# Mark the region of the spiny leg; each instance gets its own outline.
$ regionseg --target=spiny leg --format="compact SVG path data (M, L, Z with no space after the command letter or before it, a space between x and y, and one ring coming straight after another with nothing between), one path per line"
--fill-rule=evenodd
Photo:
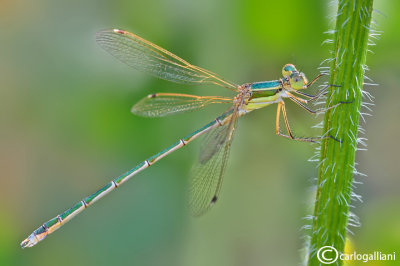
M315 77L312 81L307 84L306 87L307 89L309 87L313 84L321 77L327 74L320 73L319 75Z
M307 138L303 138L295 137L291 131L286 112L284 103L283 101L278 103L276 121L276 134L280 136L294 140L306 142L318 142L315 140L319 140L324 138L325 137ZM289 135L286 135L280 132L280 111L282 110L283 115L286 128Z
M300 101L293 97L289 96L288 98L294 102L302 108L308 112L312 114L314 114L319 113L325 111L323 110L313 110L309 108L302 103Z
M310 99L306 100L305 101L309 102L314 101L318 99L322 96L326 95L327 93L328 88L333 87L340 87L340 85L335 85L331 84L324 87L324 88L317 92L318 93L314 95L308 94L298 90L294 91L291 91L295 93L306 97Z
M292 98L294 97L289 96L288 98L294 102L308 112L314 114L324 112L327 110L334 108L341 104L346 103L351 103L354 101L350 102L340 102L330 107L325 109L313 110L312 110L299 101L299 99L303 100L305 100L297 97ZM330 138L340 143L343 141L339 140L331 135L326 135L328 136L324 136L312 138L312 140L315 139L313 140L318 139L316 140L326 139ZM285 123L287 119L285 114L286 114L284 107L284 104L282 107L283 114L284 113L285 121ZM316 141L311 141L314 142Z
M314 114L318 113L322 113L326 111L334 108L342 104L348 104L353 102L355 100L349 102L341 101L334 105L327 108L323 108L315 110L315 111L307 107L302 103L304 103L306 104L310 102L310 100L306 100L296 96L289 92L287 92L288 98L294 102L307 111Z
M292 91L295 93L303 96L309 98L308 102L313 101L318 99L322 96L326 95L327 93L327 89L332 85L327 85L329 86L325 86L324 88L317 92L317 94L313 95L305 93L301 91L295 90L297 91Z
M340 85L337 85L331 84L326 86L315 95L311 95L300 91L295 91L296 93L306 97L309 98L308 102L313 101L319 98L327 93L327 89L330 87L340 87ZM313 80L306 85L305 88L309 88L311 86L321 77L328 74L321 73L320 74L316 76Z
M315 110L313 110L303 104L301 100L305 100L300 98L293 96L289 96L288 98L305 110L310 113L312 114L323 113L327 110L334 108L341 104L341 103L336 104L328 108L324 108Z
M320 74L316 76L313 80L306 85L306 88L308 88L312 85L321 77L325 75L326 75L328 74L321 73ZM340 87L340 85L329 85L325 88L323 89L325 89L331 86Z

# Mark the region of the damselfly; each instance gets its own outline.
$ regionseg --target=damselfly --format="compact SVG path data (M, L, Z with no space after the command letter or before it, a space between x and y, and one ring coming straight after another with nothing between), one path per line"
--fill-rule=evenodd
M316 113L304 104L315 100L326 93L329 85L322 89L315 96L299 91L312 85L321 75L308 82L304 74L298 71L294 65L286 64L282 70L283 77L277 80L248 83L241 85L234 84L207 70L193 65L168 51L136 35L126 31L115 29L98 32L96 37L98 44L108 52L121 61L137 69L169 81L187 84L212 84L227 88L237 93L234 97L209 96L199 96L176 93L158 93L152 94L143 99L133 106L132 112L137 115L149 117L158 117L202 108L210 104L226 103L230 104L229 109L212 121L194 132L180 139L175 143L157 154L145 160L127 172L116 178L91 195L85 198L66 211L43 224L21 243L21 248L32 247L98 200L119 186L138 173L152 165L165 156L186 145L203 134L208 133L193 171L190 186L189 204L194 215L200 215L204 213L217 201L228 159L229 152L237 124L238 118L252 111L277 103L276 126L276 134L290 139L313 142L321 138L295 138L290 128L283 99L288 98L310 113ZM287 133L282 133L280 129L280 116L281 112Z

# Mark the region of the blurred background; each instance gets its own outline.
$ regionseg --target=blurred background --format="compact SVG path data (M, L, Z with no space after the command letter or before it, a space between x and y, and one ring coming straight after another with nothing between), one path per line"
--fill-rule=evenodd
M192 218L186 207L186 191L189 169L197 155L201 141L197 141L164 159L97 203L47 239L31 249L20 250L19 243L44 222L62 212L115 177L213 119L225 110L226 106L213 107L202 111L157 119L136 117L130 113L131 106L147 94L157 92L177 92L204 95L231 95L229 91L218 87L195 87L170 83L136 71L114 59L95 43L95 33L102 29L119 28L131 31L173 52L192 63L211 70L236 83L279 79L282 65L292 62L311 79L319 73L319 64L329 56L329 45L320 45L328 36L322 33L333 27L331 18L337 7L318 0L298 1L274 1L214 0L194 1L177 0L117 1L93 0L86 1L2 0L0 7L0 265L230 265L297 265L301 259L304 217L312 211L313 189L317 175L316 164L307 161L314 153L315 146L291 141L275 136L275 107L265 108L240 119L219 202L210 212L199 218ZM363 196L363 203L352 203L363 225L359 228L352 228L354 249L359 253L378 251L389 253L400 251L399 175L398 150L400 79L398 63L400 36L398 32L400 2L375 0L375 15L379 30L385 31L366 60L371 70L366 74L380 86L366 88L375 98L373 112L364 125L369 150L357 153L357 170L368 175L357 179L364 183L355 190ZM292 126L298 135L317 136L320 130L311 128L323 117L315 118L289 102L288 110Z

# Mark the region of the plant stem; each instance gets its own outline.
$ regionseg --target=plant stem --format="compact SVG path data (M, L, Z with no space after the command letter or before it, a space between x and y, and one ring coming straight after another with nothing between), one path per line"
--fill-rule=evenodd
M324 246L333 246L340 256L344 251L348 223L351 218L350 207L350 202L353 196L352 188L357 141L359 126L360 112L362 101L364 73L366 68L366 58L372 11L373 0L339 0L333 44L334 48L332 52L333 57L331 62L330 75L330 84L340 85L340 87L331 87L327 97L326 108L341 102L346 102L326 111L324 119L324 130L326 138L321 142L319 173L313 219L312 224L311 241L309 249L308 265L322 265L317 256L319 249ZM334 257L334 252L326 252L325 258ZM341 265L342 261L338 259L335 265Z

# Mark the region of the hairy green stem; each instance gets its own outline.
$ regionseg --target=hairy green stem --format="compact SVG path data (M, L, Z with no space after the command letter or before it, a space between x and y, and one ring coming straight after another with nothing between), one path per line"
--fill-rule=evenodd
M353 196L352 187L356 151L359 126L360 112L362 101L364 73L366 68L366 58L372 11L373 0L344 0L339 1L334 34L332 57L330 72L330 84L340 85L340 87L332 87L327 96L326 108L344 102L326 111L324 119L324 127L325 136L330 137L323 140L321 144L319 172L311 235L308 258L308 265L323 265L321 259L333 260L336 256L334 251L318 252L323 246L332 246L337 250L339 257L334 265L341 265L340 255L344 252L348 224L351 220L350 203Z

